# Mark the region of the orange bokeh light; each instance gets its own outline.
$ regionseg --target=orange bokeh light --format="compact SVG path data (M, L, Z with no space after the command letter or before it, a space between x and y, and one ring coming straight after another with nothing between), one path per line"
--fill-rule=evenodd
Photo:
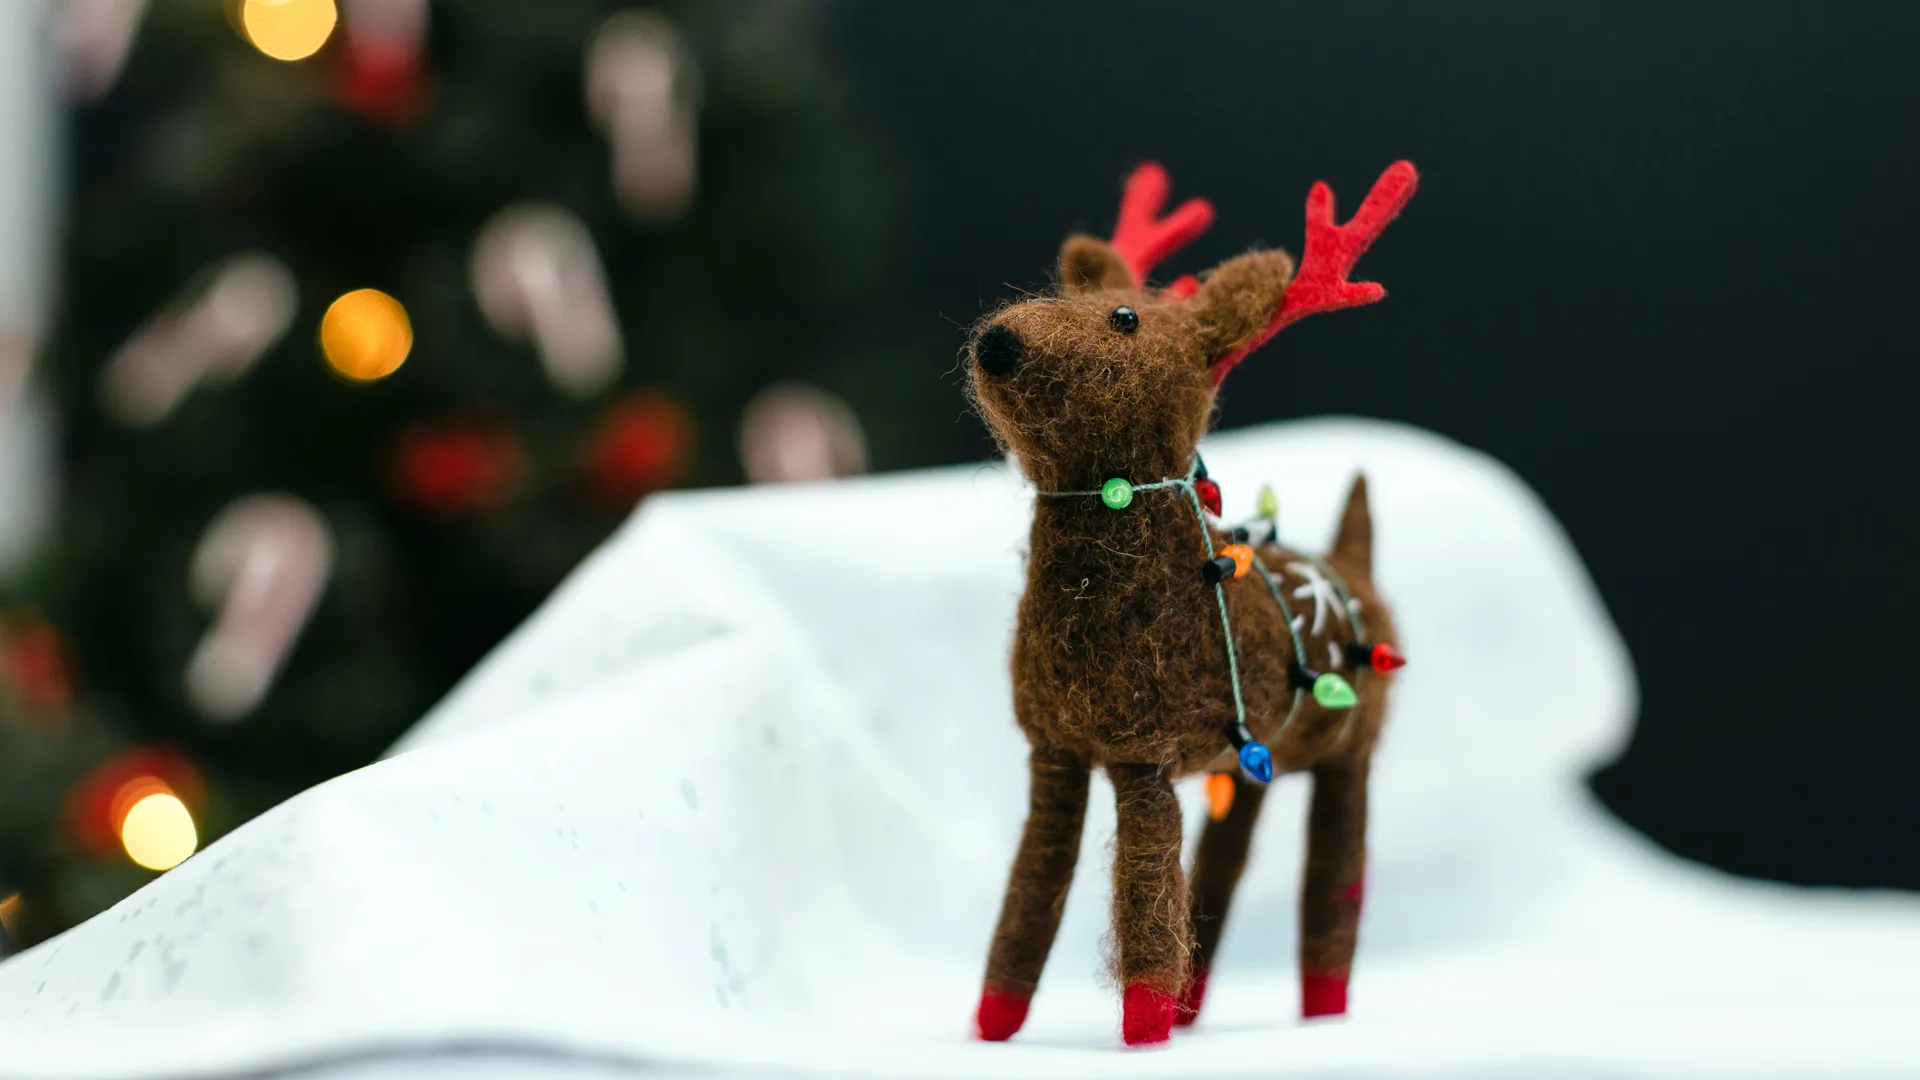
M66 832L88 853L98 858L125 857L122 829L129 812L143 800L154 795L173 795L188 807L197 806L204 797L204 783L195 765L174 751L148 747L127 750L95 766L68 793L65 809Z
M338 21L338 13L334 0L243 0L240 13L240 26L246 39L265 55L283 61L301 60L316 53L331 36Z
M124 851L131 860L144 868L162 872L172 869L195 853L199 845L198 829L186 804L170 790L150 791L132 803L121 820L120 837Z
M113 832L117 837L121 834L127 814L133 806L152 795L159 794L175 794L171 786L156 776L144 775L133 778L122 785L112 794L108 808L108 821Z
M376 289L366 288L347 293L334 301L323 317L320 332L321 351L327 364L343 378L356 383L372 382L389 376L405 362L413 343L413 331L405 308L394 298Z

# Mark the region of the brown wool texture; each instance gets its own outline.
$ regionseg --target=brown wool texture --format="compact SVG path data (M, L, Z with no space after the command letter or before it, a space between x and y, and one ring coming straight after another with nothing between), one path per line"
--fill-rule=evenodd
M1215 590L1202 579L1205 549L1191 502L1179 487L1136 492L1132 505L1115 512L1094 495L1037 497L1012 658L1015 716L1032 747L1029 813L988 957L987 989L1026 998L1032 994L1057 931L1082 832L1090 769L1107 770L1119 812L1113 872L1114 972L1121 981L1173 993L1213 959L1263 800L1264 789L1241 776L1225 732L1236 716ZM1019 340L1019 362L998 376L970 364L970 395L1000 444L1041 492L1093 491L1114 476L1139 484L1185 476L1215 405L1211 362L1263 330L1280 306L1294 266L1284 251L1255 252L1224 262L1188 300L1131 289L1127 267L1107 243L1075 235L1062 248L1057 292L1005 306L981 321L973 341L1002 326ZM1344 674L1360 698L1353 710L1325 710L1308 694L1296 696L1287 671L1296 658L1285 618L1256 571L1224 583L1249 728L1272 752L1276 772L1311 772L1314 786L1301 908L1303 972L1344 977L1352 964L1364 862L1367 765L1385 714L1389 676L1375 673L1356 652L1335 663L1334 647L1355 640L1350 621L1327 614L1315 630L1313 601L1291 596L1306 580L1298 552L1270 545L1256 551L1299 616L1307 667ZM1356 479L1326 559L1358 601L1371 643L1398 643L1392 616L1373 588L1370 519L1364 477ZM1235 773L1237 796L1227 816L1205 827L1190 882L1182 868L1182 829L1173 780L1203 770ZM1138 329L1117 330L1114 310L1132 307ZM1213 528L1215 550L1230 541Z

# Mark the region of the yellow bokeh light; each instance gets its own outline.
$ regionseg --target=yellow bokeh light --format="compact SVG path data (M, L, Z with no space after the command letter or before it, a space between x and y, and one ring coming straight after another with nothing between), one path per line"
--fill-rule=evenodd
M334 0L244 0L241 10L240 25L250 43L269 57L285 61L301 60L316 53L330 37L338 18Z
M385 293L372 289L362 289L342 295L327 310L321 323L320 342L323 356L330 367L341 376L354 382L368 382L386 377L399 368L410 351L413 340L411 325L404 307Z
M182 801L169 790L147 795L129 809L121 825L121 839L128 855L136 864L149 869L163 871L178 865L194 853L198 844L197 830L190 812Z

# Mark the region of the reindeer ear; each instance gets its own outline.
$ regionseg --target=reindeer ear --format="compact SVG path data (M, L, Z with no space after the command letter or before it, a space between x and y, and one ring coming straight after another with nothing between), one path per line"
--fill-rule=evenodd
M1224 263L1211 272L1189 303L1206 360L1211 363L1254 338L1266 328L1279 310L1295 267L1285 251L1274 250L1241 255Z
M1069 293L1075 293L1128 288L1133 285L1131 273L1121 256L1110 244L1092 236L1081 234L1069 237L1063 244L1059 258L1058 275L1063 289Z

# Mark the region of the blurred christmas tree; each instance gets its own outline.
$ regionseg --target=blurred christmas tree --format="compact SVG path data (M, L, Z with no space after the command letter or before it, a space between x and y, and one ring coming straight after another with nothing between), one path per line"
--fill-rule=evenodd
M533 607L651 489L739 479L735 429L744 413L765 430L740 432L765 475L854 471L865 459L856 413L884 461L912 461L903 433L953 420L945 357L886 350L864 328L864 313L886 274L890 196L885 177L813 50L809 10L791 0L692 0L648 10L594 0L342 0L154 0L112 91L76 112L60 308L42 374L61 410L61 523L0 625L0 922L30 942L107 906L184 852L308 786L371 760ZM82 63L67 74L82 93L100 74Z

